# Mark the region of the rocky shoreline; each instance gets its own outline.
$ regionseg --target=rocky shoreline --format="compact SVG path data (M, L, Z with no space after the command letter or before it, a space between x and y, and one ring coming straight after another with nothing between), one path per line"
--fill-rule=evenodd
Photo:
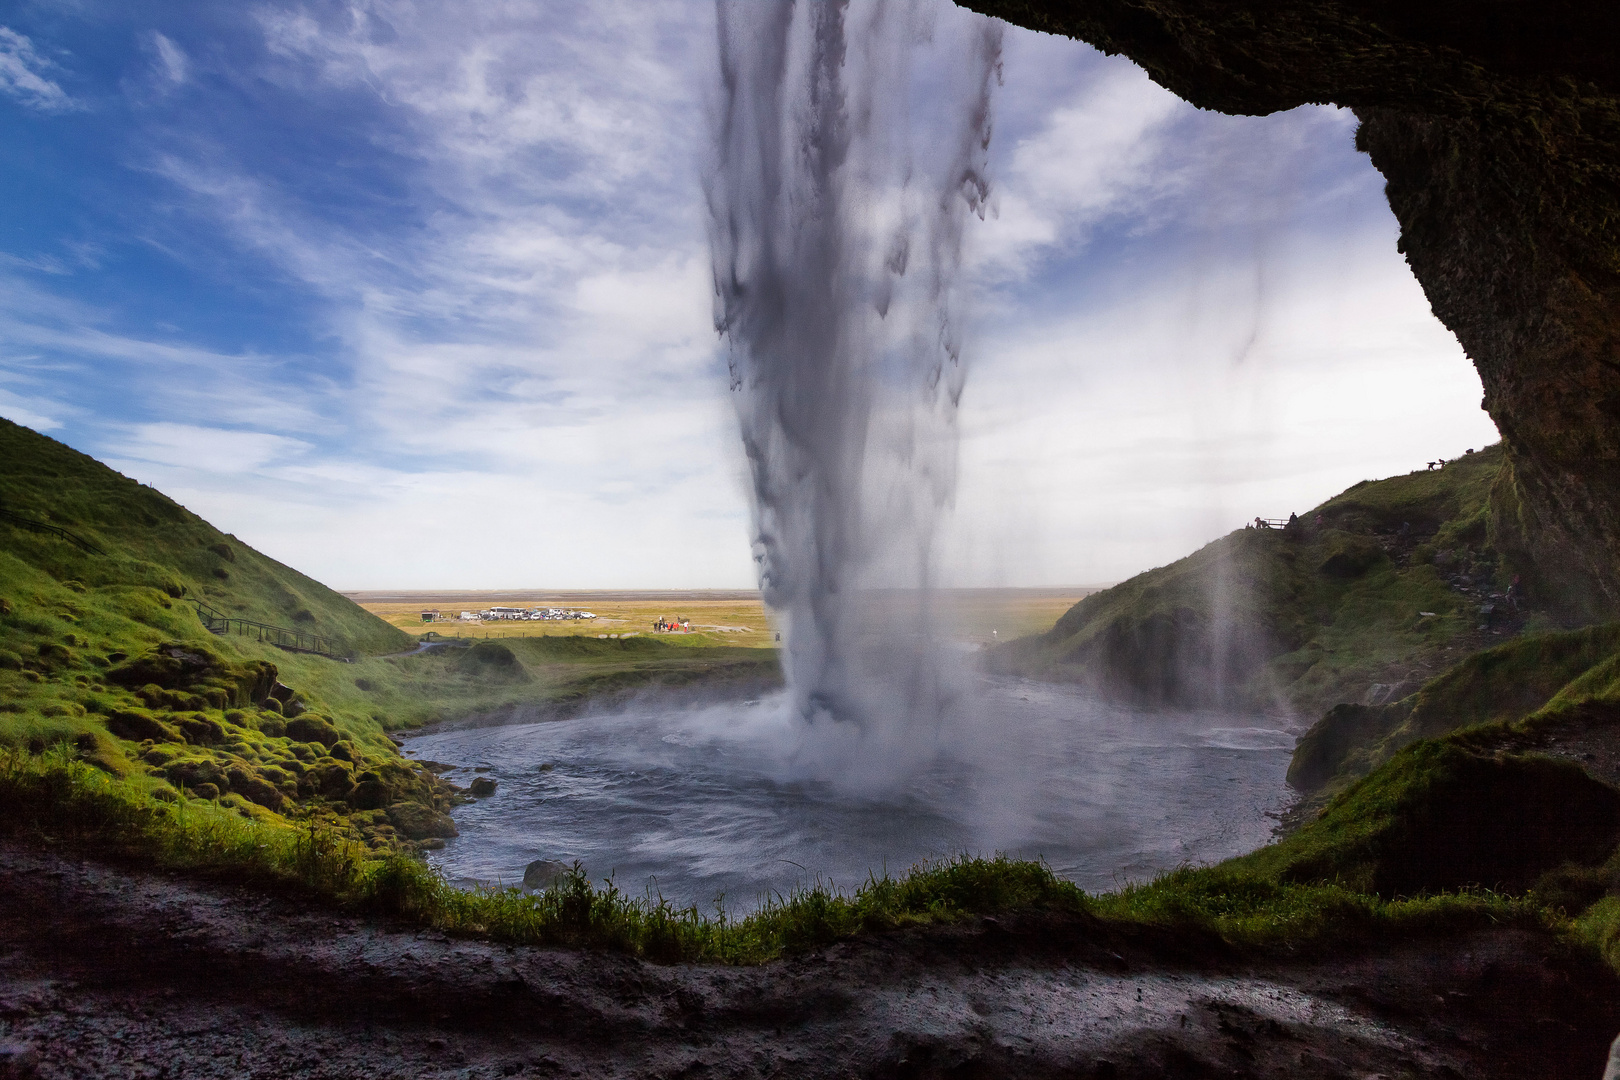
M1596 1077L1620 1022L1620 982L1594 959L1563 951L1549 936L1503 931L1324 958L1254 960L1171 936L1122 937L1081 919L1013 916L867 937L760 967L659 966L616 954L510 947L349 917L293 900L7 843L0 857L0 1077L589 1077L1368 1076Z

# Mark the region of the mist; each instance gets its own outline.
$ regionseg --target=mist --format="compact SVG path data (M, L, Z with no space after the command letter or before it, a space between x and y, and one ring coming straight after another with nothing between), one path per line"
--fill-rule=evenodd
M719 88L712 115L714 158L706 182L717 329L725 343L735 415L748 469L754 559L763 596L780 620L791 710L806 737L798 759L858 783L877 783L932 754L945 717L963 708L964 686L951 677L947 648L931 628L936 539L957 487L958 412L967 374L962 271L968 224L986 212L993 93L1000 77L1001 24L927 3L790 4L721 2L717 8Z

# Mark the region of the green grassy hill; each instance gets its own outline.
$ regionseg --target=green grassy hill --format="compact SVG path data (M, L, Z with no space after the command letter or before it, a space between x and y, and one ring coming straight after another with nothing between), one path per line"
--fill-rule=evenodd
M772 649L684 648L652 641L541 638L400 655L418 643L341 595L217 530L170 499L45 436L0 419L0 743L41 753L59 746L147 796L180 804L201 799L252 817L283 822L288 815L319 813L350 838L378 848L427 843L454 830L444 815L459 795L399 753L387 731L522 705L559 714L592 697L649 686L724 681L752 686L780 679ZM339 657L288 651L248 633L210 634L190 601L193 597L228 615L323 635L335 642ZM29 525L65 528L70 538Z
M0 589L6 595L27 593L29 572L81 584L85 589L150 588L169 596L199 599L229 615L318 633L336 640L345 654L372 655L414 648L414 640L327 587L224 534L171 499L50 438L0 418L0 509L66 528L107 553L95 556L58 537L36 533L1 518Z
M1159 704L1281 708L1312 716L1339 702L1380 703L1404 697L1470 653L1552 620L1527 601L1512 612L1504 596L1513 578L1488 536L1487 502L1503 458L1499 445L1450 463L1441 469L1359 484L1301 516L1296 526L1285 530L1241 529L1183 559L1081 600L1044 635L1012 642L991 654L994 669L1037 678L1088 684L1115 698Z

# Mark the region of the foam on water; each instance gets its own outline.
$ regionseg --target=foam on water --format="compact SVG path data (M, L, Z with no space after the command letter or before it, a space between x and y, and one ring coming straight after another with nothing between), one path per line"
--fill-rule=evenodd
M532 859L581 860L594 877L613 876L620 887L705 906L722 893L730 910L750 909L759 898L823 879L851 889L872 873L902 870L918 860L964 852L1044 858L1060 873L1092 891L1182 865L1217 860L1264 844L1286 795L1284 779L1294 736L1229 715L1142 710L1104 704L1072 689L999 682L984 689L994 721L954 738L948 752L885 796L864 795L803 775L795 760L804 732L790 703L781 698L687 709L649 707L567 721L446 731L409 740L408 753L459 767L449 778L465 784L480 774L499 780L497 795L455 811L461 836L432 858L454 880L517 884Z

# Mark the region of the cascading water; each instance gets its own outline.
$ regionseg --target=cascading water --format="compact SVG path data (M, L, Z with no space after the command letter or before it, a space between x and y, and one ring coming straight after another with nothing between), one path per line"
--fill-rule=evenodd
M719 2L720 95L715 111L716 158L707 182L718 329L728 344L734 399L752 483L756 557L764 597L782 621L790 704L804 736L799 759L812 770L864 788L881 787L932 755L946 719L964 710L963 690L931 628L928 593L936 528L955 490L958 406L964 383L959 283L968 215L985 215L992 92L999 79L1000 23L926 3Z
M454 880L515 883L531 860L582 861L593 872L685 904L725 895L744 906L818 881L846 887L925 858L969 852L1039 857L1089 889L1251 849L1270 832L1266 814L1281 802L1292 735L1214 715L1135 710L1096 700L1082 690L983 679L933 624L928 595L935 535L955 490L957 408L964 384L961 277L968 216L985 211L991 94L999 79L1000 26L941 3L723 0L718 7L721 82L714 110L715 158L707 180L718 326L729 347L736 412L751 475L761 587L783 623L790 688L786 698L681 709L656 699L573 721L441 732L414 740L409 751L457 766L455 780L499 779L499 794L456 812L461 835L435 861Z

